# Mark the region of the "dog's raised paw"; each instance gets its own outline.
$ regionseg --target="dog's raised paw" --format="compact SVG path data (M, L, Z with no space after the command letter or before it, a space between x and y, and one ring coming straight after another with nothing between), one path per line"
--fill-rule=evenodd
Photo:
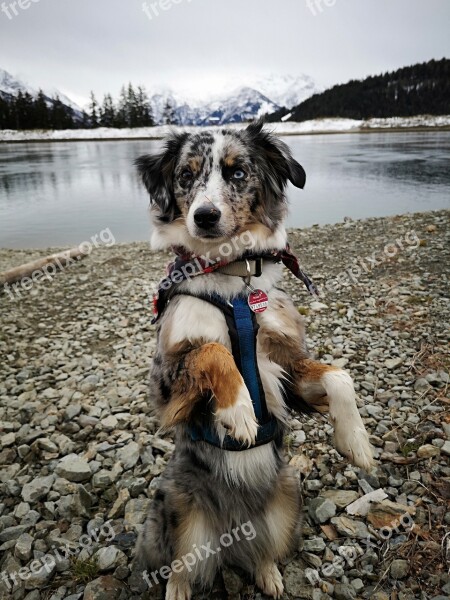
M351 426L349 423L346 427L341 424L335 427L334 437L336 449L354 465L359 467L367 471L371 469L374 464L373 451L370 443L368 434L363 425L361 426L357 425Z
M227 429L230 436L239 441L249 446L255 443L258 427L251 399L248 391L244 383L233 405L226 408L218 408L216 412L216 420Z
M277 599L282 597L284 589L281 573L275 563L272 563L260 568L256 574L256 585L267 595Z

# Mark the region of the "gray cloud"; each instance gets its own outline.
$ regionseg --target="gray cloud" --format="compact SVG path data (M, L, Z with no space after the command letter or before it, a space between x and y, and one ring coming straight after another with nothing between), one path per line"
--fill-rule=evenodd
M148 89L163 84L203 94L220 83L248 73L262 75L272 72L287 74L307 73L321 84L326 85L381 72L417 62L450 55L448 30L450 3L444 0L312 0L314 15L306 0L147 0L151 18L143 11L143 0L19 0L29 8L20 10L15 2L17 16L11 10L12 0L6 0L4 4L12 17L0 11L0 66L22 77L34 86L56 87L71 95L87 97L91 88L99 95L109 90L116 96L122 83L130 81L146 85Z

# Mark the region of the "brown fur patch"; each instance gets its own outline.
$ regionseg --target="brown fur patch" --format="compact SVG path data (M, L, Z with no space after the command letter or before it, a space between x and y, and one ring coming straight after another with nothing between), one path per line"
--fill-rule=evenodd
M184 368L174 385L172 398L163 413L163 425L172 426L179 422L187 420L195 404L205 391L212 391L217 408L228 408L236 402L239 390L243 382L232 355L229 350L219 343L209 343L193 350L186 355L184 361Z
M189 165L194 174L200 172L203 160L202 161L202 157L198 156L189 159L188 162Z

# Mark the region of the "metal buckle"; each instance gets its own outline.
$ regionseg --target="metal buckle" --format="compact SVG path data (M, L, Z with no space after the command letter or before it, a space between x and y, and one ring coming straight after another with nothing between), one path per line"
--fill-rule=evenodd
M251 272L251 268L250 263L248 259L245 259L246 269L247 273L245 277L243 279L247 286L250 286L251 276L252 276Z

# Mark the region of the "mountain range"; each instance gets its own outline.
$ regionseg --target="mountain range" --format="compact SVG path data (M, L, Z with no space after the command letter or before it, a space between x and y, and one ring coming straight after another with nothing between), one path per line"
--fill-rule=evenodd
M21 92L23 94L28 93L34 98L38 96L38 91L21 80L13 76L7 71L0 68L0 98L8 99L13 96L17 96ZM55 88L43 90L46 102L49 107L54 103L54 100L57 96L65 106L73 110L75 118L81 119L82 109L73 101Z
M217 95L204 101L190 100L169 88L156 89L148 96L155 124L163 124L165 112L169 104L176 123L182 125L223 125L248 121L265 114L270 114L285 109L290 109L321 90L308 75L270 75L264 78L247 78L245 82L236 80L233 87L228 85L229 92ZM7 99L21 92L29 94L35 98L38 92L26 83L0 68L0 98ZM81 120L83 109L65 95L55 89L43 89L47 105L51 106L57 95L65 106L71 108L76 120Z

